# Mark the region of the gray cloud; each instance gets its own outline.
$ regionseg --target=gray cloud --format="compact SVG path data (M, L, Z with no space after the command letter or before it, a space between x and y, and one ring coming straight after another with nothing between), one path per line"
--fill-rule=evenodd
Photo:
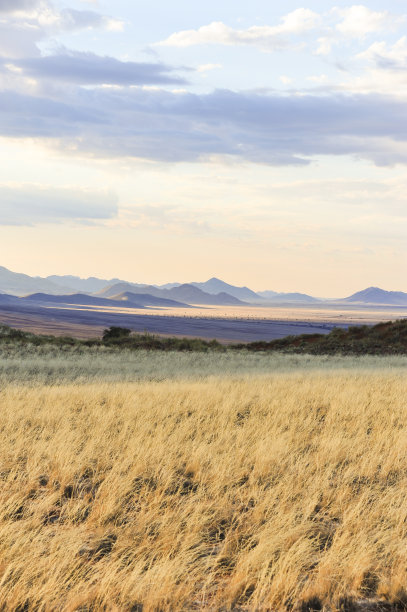
M151 63L123 62L115 58L98 56L92 53L76 52L71 51L64 54L13 60L13 64L22 69L24 75L41 79L52 79L53 82L58 81L89 85L104 84L127 85L144 84L148 85L155 84L186 84L185 80L170 73L174 70L163 64ZM4 59L2 63L4 67L10 60Z
M3 18L0 24L0 54L6 57L16 57L39 56L39 51L36 43L62 32L70 32L93 28L101 28L107 30L123 30L124 22L93 11L87 10L63 9L59 11L47 0L0 0L0 14Z
M339 94L288 96L219 90L210 94L174 93L162 90L124 89L117 90L80 88L66 93L64 100L33 97L7 92L0 93L0 134L15 137L25 136L54 138L59 145L90 154L107 157L130 156L168 162L195 161L215 155L233 156L239 160L278 165L287 164L307 164L310 158L320 155L353 155L365 158L381 165L407 162L407 106L400 100L372 94L347 95Z
M39 4L39 0L0 0L0 13L8 13L15 12L21 10L28 10L34 8Z
M35 185L20 185L16 186L0 185L0 225L33 225L41 223L60 223L70 220L85 223L101 221L115 217L117 213L117 198L114 194L104 191L89 191L77 188L64 188L42 187Z
M69 9L63 9L59 14L59 18L57 24L58 28L63 31L72 31L90 28L102 28L114 30L120 30L123 26L123 22L101 14L94 11Z

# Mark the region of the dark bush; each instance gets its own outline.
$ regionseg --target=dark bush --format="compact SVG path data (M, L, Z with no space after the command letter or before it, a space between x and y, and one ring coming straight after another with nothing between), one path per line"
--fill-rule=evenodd
M129 337L131 333L131 329L120 327L112 326L104 330L103 335L103 342L107 342L111 340L121 339Z

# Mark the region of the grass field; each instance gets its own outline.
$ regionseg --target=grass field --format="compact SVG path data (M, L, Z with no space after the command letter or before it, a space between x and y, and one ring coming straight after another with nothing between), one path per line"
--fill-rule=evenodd
M407 371L407 355L379 357L374 355L356 356L289 354L274 352L249 352L244 350L219 352L180 352L152 351L139 349L135 351L123 349L113 351L106 347L67 347L21 345L0 345L0 385L19 384L27 385L102 382L134 382L140 380L162 381L206 378L213 376L235 376L246 377L254 375L301 371L332 371L345 370L378 371Z
M407 384L405 358L343 358L233 354L226 368L224 355L143 354L117 355L102 368L103 353L91 360L85 353L78 356L86 370L72 369L75 355L53 356L45 352L42 356L16 354L1 357L0 433L0 610L126 610L336 610L372 609L380 601L383 609L407 609ZM26 370L29 360L38 369ZM69 368L60 366L68 358ZM102 382L108 373L111 383Z

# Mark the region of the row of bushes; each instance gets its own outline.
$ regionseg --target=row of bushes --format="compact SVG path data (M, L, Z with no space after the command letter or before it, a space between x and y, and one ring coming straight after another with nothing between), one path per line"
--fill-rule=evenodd
M130 329L118 327L111 327L104 331L102 341L105 345L112 347L135 349L160 350L171 351L198 351L221 350L225 348L216 340L207 341L202 339L196 338L165 337L146 333L132 333Z
M82 340L64 336L39 335L0 325L0 344L28 344L36 346L49 345L64 347L106 347L115 350L127 349L134 350L140 349L170 351L189 351L193 352L237 350L260 351L280 351L294 353L323 354L407 354L407 319L393 322L380 323L374 326L353 326L348 329L335 328L328 334L306 334L268 341L234 344L227 347L214 340L209 341L197 338L164 337L147 333L137 333L123 327L110 327L104 331L102 339Z
M351 355L374 354L407 354L407 320L397 320L399 321L380 323L373 326L352 326L347 329L335 328L328 334L306 334L295 336L290 336L268 342L256 342L234 345L233 348L244 349L251 351L282 351L298 353L319 354L347 354Z
M2 325L0 329L0 345L24 345L66 347L107 347L113 349L135 349L178 351L201 351L226 350L217 340L207 341L197 338L164 337L147 333L136 333L127 328L111 327L104 331L102 339L97 338L84 340L66 336L39 335Z

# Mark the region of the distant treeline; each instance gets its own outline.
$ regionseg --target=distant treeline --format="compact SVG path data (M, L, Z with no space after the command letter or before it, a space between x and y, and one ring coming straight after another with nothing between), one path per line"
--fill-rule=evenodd
M37 346L49 345L63 347L102 347L118 350L124 349L133 350L141 349L148 350L199 352L245 350L253 352L277 351L290 353L325 354L344 354L355 355L372 354L376 355L407 354L407 320L398 320L393 322L380 323L373 326L352 326L347 329L335 328L328 334L306 334L285 337L281 339L224 345L215 340L209 341L197 338L165 337L148 333L139 333L123 327L110 327L104 331L102 339L95 338L86 340L65 336L39 335L5 326L0 326L0 347L5 345L26 344Z

